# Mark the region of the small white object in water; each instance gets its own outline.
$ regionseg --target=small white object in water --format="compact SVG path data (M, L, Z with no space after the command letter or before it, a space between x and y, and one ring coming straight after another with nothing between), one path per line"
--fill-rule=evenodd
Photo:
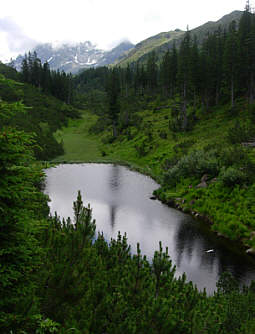
M204 252L209 253L214 252L214 250L212 249L210 249Z

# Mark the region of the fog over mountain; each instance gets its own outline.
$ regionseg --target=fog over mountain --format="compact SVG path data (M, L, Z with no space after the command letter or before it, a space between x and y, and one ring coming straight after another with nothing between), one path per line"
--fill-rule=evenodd
M76 73L83 69L93 67L111 64L127 51L134 47L134 45L128 41L122 42L110 51L106 51L98 48L89 41L78 43L66 43L62 44L56 43L50 43L40 44L31 50L31 52L36 52L39 59L41 59L42 63L48 62L52 70L62 70L66 72ZM24 54L19 56L13 61L13 65L17 70L21 69L22 60L24 59Z

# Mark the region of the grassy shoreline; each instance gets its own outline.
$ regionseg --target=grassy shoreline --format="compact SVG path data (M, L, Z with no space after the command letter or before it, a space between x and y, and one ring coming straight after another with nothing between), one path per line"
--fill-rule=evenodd
M233 117L227 113L223 107L213 111L213 115L203 116L199 110L200 119L190 132L184 133L171 133L168 127L169 109L162 109L156 113L153 105L146 110L141 111L142 124L138 130L134 127L131 128L131 138L124 134L119 136L115 141L109 143L107 139L111 133L111 129L106 129L98 134L91 133L90 128L97 121L97 116L87 111L82 111L82 118L77 120L70 120L68 127L57 131L56 137L59 141L63 141L65 154L53 160L53 164L66 163L110 163L123 165L152 177L161 187L155 194L157 198L166 204L190 214L197 219L201 219L211 226L211 230L220 236L240 242L247 248L254 249L255 245L254 231L255 227L255 208L252 203L247 203L243 189L232 189L209 183L206 189L196 189L197 185L200 181L194 178L189 178L182 181L174 187L165 187L163 180L164 169L163 165L165 160L176 155L181 157L193 150L205 149L211 145L222 145L225 139L225 135L231 128L238 117L244 117L245 112L240 112L240 116ZM145 144L145 154L139 154L138 148ZM238 212L234 199L243 207ZM254 188L250 187L247 191L248 195L252 196ZM166 133L166 138L162 138L161 132ZM254 151L250 151L251 157L255 157ZM150 141L148 145L148 136Z

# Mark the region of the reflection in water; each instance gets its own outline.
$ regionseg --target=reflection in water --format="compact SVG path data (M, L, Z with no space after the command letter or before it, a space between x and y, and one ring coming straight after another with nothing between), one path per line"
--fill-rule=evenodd
M117 207L115 205L111 205L110 208L110 221L112 229L113 231L115 226L116 215Z
M116 191L120 190L121 183L120 182L120 166L116 165L112 165L110 171L110 177L109 181L110 187L112 191Z
M193 281L200 289L206 287L208 292L212 292L215 288L216 282L223 271L230 270L243 284L255 278L255 260L244 253L240 253L226 240L217 238L205 225L180 212L170 208L157 201L150 200L151 193L159 186L148 177L129 170L125 167L99 164L87 164L73 165L61 165L56 168L51 168L46 170L47 177L46 192L51 199L50 206L52 214L56 210L61 217L73 216L72 205L77 196L77 191L81 190L85 204L90 203L93 210L93 217L96 221L98 231L103 231L105 237L108 241L112 237L116 237L119 231L123 234L127 232L128 242L131 246L131 250L135 252L137 242L139 242L143 253L150 259L153 257L154 251L158 249L159 241L162 241L163 248L167 246L173 263L177 266L175 274L179 275L185 272L188 279ZM213 253L206 253L207 249L214 249Z

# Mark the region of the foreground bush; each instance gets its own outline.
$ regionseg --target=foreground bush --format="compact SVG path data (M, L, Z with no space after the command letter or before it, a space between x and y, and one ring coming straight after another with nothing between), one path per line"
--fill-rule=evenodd
M230 275L225 275L219 280L217 293L210 297L196 289L191 282L186 281L185 274L180 278L175 278L175 269L169 257L167 248L164 252L161 243L150 263L142 254L138 243L136 255L131 253L126 236L118 235L118 239L107 242L101 233L94 241L95 225L91 213L91 208L84 208L79 192L77 200L74 204L74 220L61 221L57 216L50 219L50 224L45 231L44 239L46 252L44 264L40 276L41 288L38 292L41 303L42 314L47 319L52 319L56 330L60 333L71 331L78 333L224 333L252 333L249 328L254 328L255 295L253 287L240 288Z

